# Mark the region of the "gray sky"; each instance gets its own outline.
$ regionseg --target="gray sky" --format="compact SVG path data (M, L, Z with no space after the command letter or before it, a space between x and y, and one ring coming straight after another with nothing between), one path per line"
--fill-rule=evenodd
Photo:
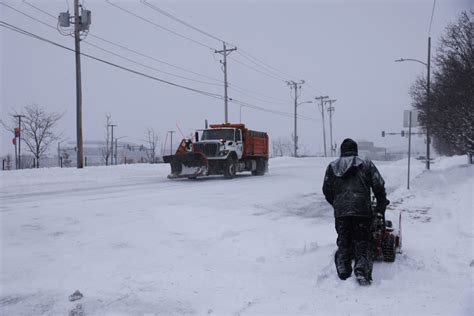
M333 120L334 140L338 144L346 137L373 141L380 146L405 146L406 140L395 136L383 139L380 135L381 130L398 131L402 129L403 110L410 107L409 88L418 75L426 75L424 66L416 63L394 63L399 57L414 58L426 61L428 32L433 0L401 1L170 1L147 0L159 7L193 25L237 46L239 51L231 53L228 63L228 77L231 85L256 92L263 95L245 95L229 89L229 97L272 110L293 113L294 109L289 87L282 81L264 75L240 64L258 68L242 55L241 50L292 76L288 80L299 78L306 80L300 101L314 100L314 96L325 95L337 99ZM147 128L154 128L164 141L166 130L177 130L176 123L185 134L202 127L206 118L212 123L225 121L223 101L170 86L82 57L84 140L103 140L105 132L105 113L111 113L113 123L118 125L114 133L126 141L141 143ZM124 66L167 80L191 87L223 95L222 83L173 68L103 42L90 35L95 35L166 62L218 80L224 79L219 63L220 57L207 48L171 34L126 13L101 0L84 0L84 7L92 11L91 31L86 41L148 66L177 75L208 82L203 83L181 79L144 67L97 49L83 42L82 51ZM70 141L75 141L75 73L73 53L1 28L0 32L1 102L1 117L30 103L36 103L54 111L66 111L58 129ZM290 139L293 129L293 118L242 107L242 122L252 129L267 131L272 139L283 138ZM154 11L136 0L121 1L109 0L118 5L158 24L217 49L222 49L222 43L190 29ZM297 113L317 120L297 120L301 153L322 153L322 136L321 115L315 104L301 104ZM61 35L56 31L0 4L0 19L72 48L74 38ZM470 0L438 0L431 30L433 54L437 49L439 36L449 22L454 22L461 11L470 8ZM55 27L57 22L51 17L18 0L1 0L7 4ZM73 0L27 1L55 16L72 6ZM3 130L0 134L1 154L13 153L12 136ZM240 105L229 103L229 120L238 123ZM424 140L416 138L415 143L421 145Z

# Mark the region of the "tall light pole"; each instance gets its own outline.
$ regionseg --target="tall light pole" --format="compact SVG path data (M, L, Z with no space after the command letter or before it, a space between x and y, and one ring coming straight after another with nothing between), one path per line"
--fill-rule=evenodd
M297 157L298 142L297 129L297 106L299 105L297 100L298 100L299 95L298 94L298 89L301 90L301 85L304 84L304 80L300 80L299 82L291 81L287 81L288 86L289 85L291 90L294 90L294 157ZM304 102L302 103L306 103L308 102Z
M430 168L430 71L431 41L431 37L428 37L428 55L426 63L417 59L406 59L402 58L394 61L399 62L410 61L417 62L426 66L427 70L426 96L426 109L425 113L426 117L426 145L427 143L426 152L426 169L429 170Z

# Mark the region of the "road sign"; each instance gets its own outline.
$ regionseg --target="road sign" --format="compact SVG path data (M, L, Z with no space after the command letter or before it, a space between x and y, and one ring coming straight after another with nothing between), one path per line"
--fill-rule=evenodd
M418 110L404 110L403 125L403 127L409 127L409 114L411 111L412 115L412 118L411 127L416 127L420 126L420 124L418 118Z

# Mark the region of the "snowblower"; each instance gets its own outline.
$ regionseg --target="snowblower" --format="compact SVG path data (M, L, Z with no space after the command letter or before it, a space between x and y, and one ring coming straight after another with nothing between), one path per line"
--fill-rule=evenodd
M397 253L402 253L401 215L401 212L398 212L398 220L391 211L387 216L391 219L386 219L386 213L381 213L374 211L373 228L373 236L374 244L373 248L374 252L374 260L389 262L394 262ZM376 210L375 205L373 209ZM387 205L390 203L388 200Z

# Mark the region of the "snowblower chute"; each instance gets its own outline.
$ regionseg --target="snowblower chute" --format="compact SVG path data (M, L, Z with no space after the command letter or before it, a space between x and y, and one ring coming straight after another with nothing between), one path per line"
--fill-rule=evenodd
M171 167L171 172L167 177L171 179L178 178L186 178L184 177L193 178L203 175L206 175L208 170L208 164L207 159L202 153L196 152L190 152L191 142L188 140L183 139L181 142L175 155L164 156L163 159L165 163L169 163Z

